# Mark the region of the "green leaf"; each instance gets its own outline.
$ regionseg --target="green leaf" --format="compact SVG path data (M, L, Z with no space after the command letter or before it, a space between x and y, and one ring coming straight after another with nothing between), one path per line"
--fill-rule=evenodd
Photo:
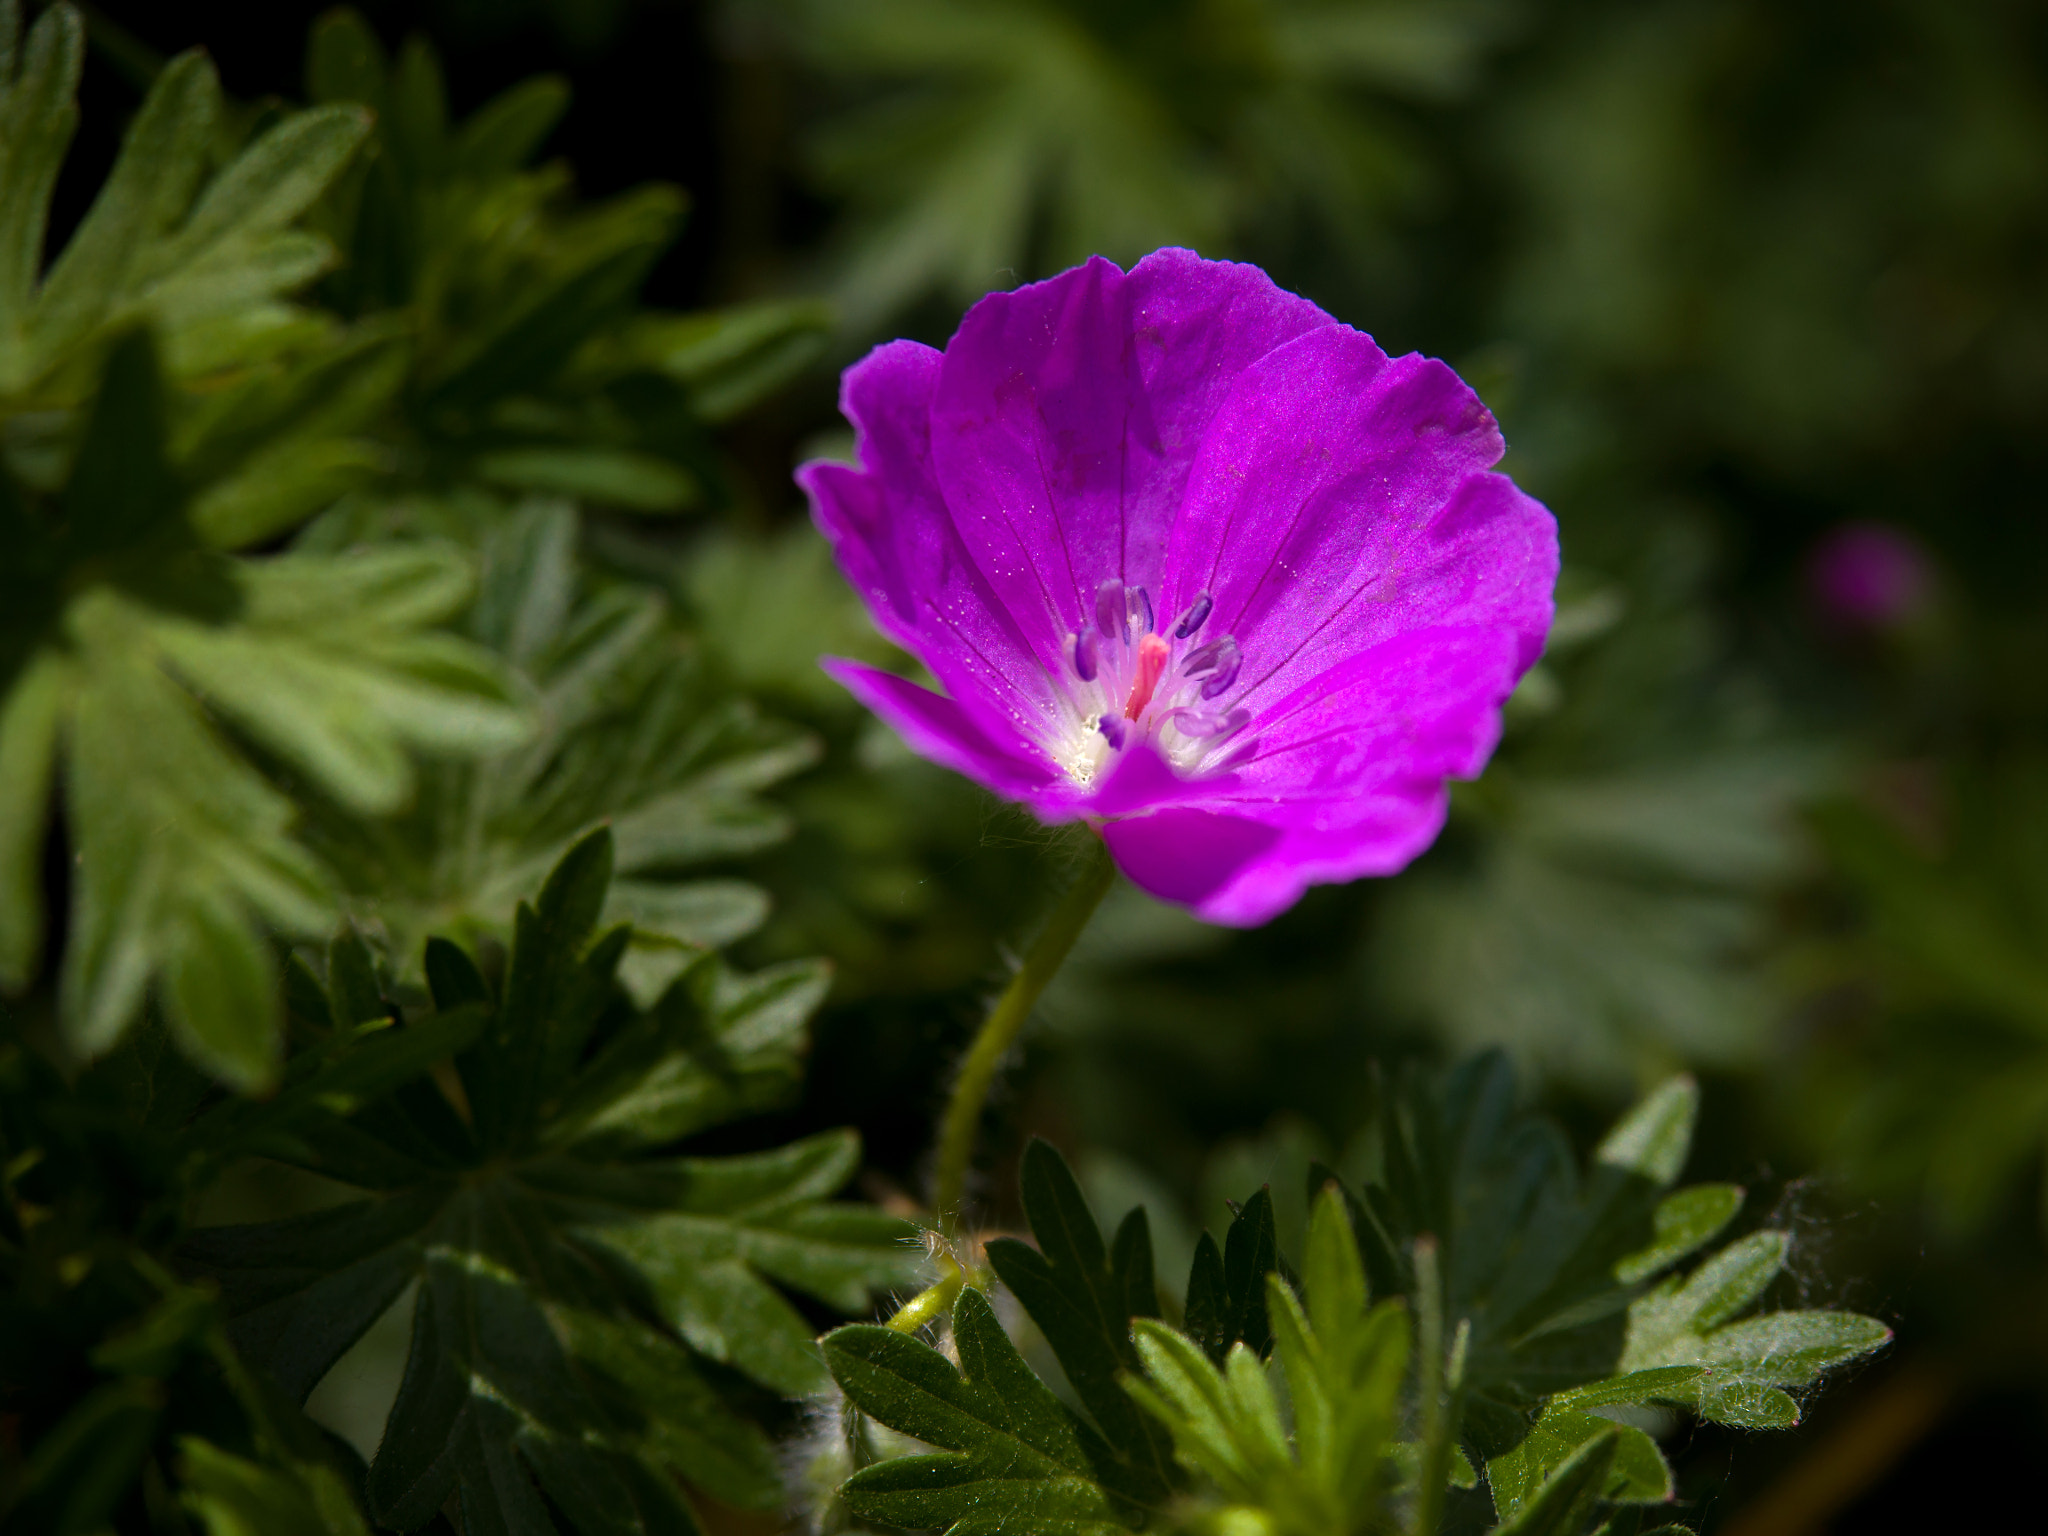
M1620 1430L1587 1438L1522 1505L1516 1515L1496 1528L1496 1536L1578 1536L1588 1529L1593 1512L1608 1482L1620 1445Z
M194 49L160 70L91 209L38 288L36 283L50 192L74 120L80 28L73 8L54 7L31 35L26 70L0 112L32 114L20 130L0 133L13 149L0 160L0 208L25 245L0 254L0 397L28 397L44 407L71 408L86 390L101 341L146 320L158 328L173 372L182 375L243 363L305 329L305 318L282 300L330 265L334 253L323 239L290 227L335 179L370 127L360 108L332 106L288 114L209 177L222 100L212 65Z
M1388 1468L1397 1451L1390 1438L1401 1417L1409 1338L1405 1309L1397 1302L1365 1306L1364 1276L1341 1197L1328 1190L1316 1201L1310 1229L1311 1277L1307 1309L1277 1272L1266 1277L1267 1302L1291 1407L1291 1435L1283 1424L1269 1379L1246 1344L1234 1345L1220 1369L1200 1342L1152 1319L1135 1325L1145 1373L1124 1383L1131 1396L1170 1430L1180 1462L1212 1485L1227 1504L1260 1513L1268 1530L1293 1536L1368 1530L1384 1524Z
M745 882L689 879L693 865L759 848L787 835L789 817L761 799L761 791L816 760L814 742L767 721L728 694L650 595L618 588L586 597L577 558L578 524L567 508L535 502L493 529L483 542L472 626L478 636L531 677L537 730L525 744L472 769L435 774L408 812L369 825L355 816L322 815L311 839L391 934L394 960L407 978L430 925L450 925L466 940L510 937L517 894L538 882L566 848L600 822L610 822L618 871L604 921L634 926L623 976L638 1004L651 1007L707 949L740 937L766 917L766 896Z
M728 421L790 380L823 352L835 317L830 307L813 300L761 302L681 316L650 314L637 318L625 335L625 345L638 356L688 387L695 410L707 421Z
M278 1067L280 1012L275 970L268 944L252 928L247 911L227 892L202 887L187 891L177 907L165 915L162 1001L167 1021L189 1055L223 1080L249 1088L272 1082Z
M109 1047L155 992L179 1042L225 1080L248 1090L268 1086L276 1070L279 1010L271 942L323 931L334 913L334 879L298 838L299 807L240 748L250 742L299 776L299 786L357 806L393 807L413 790L412 749L455 756L505 750L529 727L506 672L478 647L426 628L459 612L471 588L466 563L451 550L431 547L237 561L204 549L189 526L183 484L166 456L165 387L148 334L131 329L113 342L66 483L45 490L9 485L0 512L21 522L26 603L11 613L4 769L11 792L0 855L16 891L39 847L54 777L52 743L60 751L76 869L60 991L60 1026L73 1047L88 1057ZM28 982L40 916L33 892L5 917L7 983Z
M130 286L130 273L186 212L206 166L206 158L221 106L217 75L206 56L194 49L166 63L123 137L120 153L99 195L43 282L34 317L36 345L44 357L54 357L86 340Z
M238 1351L291 1399L299 1400L408 1288L417 1296L405 1375L366 1487L373 1517L399 1529L425 1523L452 1496L471 1528L549 1530L550 1508L582 1532L694 1530L673 1478L686 1475L728 1502L767 1508L779 1498L779 1472L764 1435L736 1404L728 1365L792 1395L826 1384L812 1330L778 1286L839 1310L864 1310L873 1292L910 1283L923 1256L908 1223L831 1198L859 1167L859 1142L844 1131L741 1157L647 1157L616 1127L591 1131L653 1076L672 1089L696 1075L706 1124L737 1107L720 1074L747 1055L747 1017L719 1017L719 1002L748 985L706 960L700 992L678 983L656 1015L636 1011L615 982L624 932L592 935L606 902L612 844L601 828L570 848L521 917L496 995L458 946L438 941L425 962L437 1006L393 1018L365 940L345 931L330 948L324 990L302 966L299 993L314 986L329 1033L294 1061L284 1089L269 1103L224 1102L200 1118L191 1135L209 1158L266 1155L372 1191L369 1197L279 1222L199 1229L181 1245L179 1262L218 1285ZM806 1006L788 1021L790 1057L801 1047ZM437 1070L453 1059L462 1076L459 1094Z
M1210 248L1288 235L1353 262L1369 247L1400 186L1426 172L1384 119L1385 96L1440 98L1470 90L1502 29L1497 8L1270 6L1239 12L1077 12L1050 2L961 8L930 0L883 0L851 9L817 0L791 0L763 10L781 20L782 47L823 77L839 107L820 115L812 156L823 189L849 209L840 249L841 291L857 332L936 289L958 303L979 297L1006 268L1028 280L1102 253L1124 264L1166 244Z
M429 384L424 406L439 416L473 411L504 395L547 386L587 338L625 316L652 262L673 239L681 216L681 198L669 188L653 186L628 195L605 210L606 239L578 264L567 266L524 288L524 302L463 348L464 354Z
M896 1457L858 1472L841 1490L848 1507L860 1518L943 1530L950 1536L989 1536L1026 1530L1046 1536L1111 1536L1141 1523L1141 1509L1115 1487L1115 1456L1098 1435L1030 1373L979 1291L963 1290L953 1314L959 1367L934 1350L891 1329L859 1324L835 1330L822 1341L832 1373L849 1400L880 1423L938 1448L944 1454Z
M1809 1385L1828 1369L1883 1347L1892 1335L1878 1320L1850 1313L1810 1310L1771 1312L1738 1321L1781 1270L1792 1239L1786 1232L1764 1230L1730 1245L1686 1276L1672 1276L1631 1305L1623 1371L1642 1372L1675 1365L1706 1368L1680 1396L1671 1397L1709 1419L1746 1428L1782 1428L1799 1422L1798 1404L1783 1388Z
M1220 1254L1206 1231L1198 1241L1184 1312L1188 1334L1202 1344L1211 1359L1220 1363L1235 1344L1242 1341L1261 1357L1271 1349L1272 1339L1265 1303L1265 1276L1280 1264L1270 1192L1263 1189L1253 1195L1234 1216Z
M41 267L50 196L78 117L74 96L83 61L85 28L75 7L57 4L46 11L30 30L25 45L15 54L12 35L8 39L13 70L0 88L0 245L0 391L25 373L24 339L34 287ZM5 18L10 31L19 24L18 11Z
M510 174L527 164L569 106L569 87L560 77L543 75L526 80L494 97L463 124L456 136L451 160L456 174L479 177Z
M515 490L557 495L644 513L665 513L683 510L701 503L703 493L694 478L667 460L649 454L614 448L563 445L495 450L477 456L475 470L483 480Z
M874 1291L906 1282L920 1254L911 1225L878 1212L818 1206L814 1203L845 1183L858 1165L859 1145L850 1132L829 1132L769 1153L716 1160L687 1159L661 1164L684 1190L673 1213L648 1218L601 1239L633 1261L648 1278L664 1320L703 1355L738 1368L792 1397L822 1390L827 1379L808 1324L766 1281L770 1280L810 1294L841 1311L858 1311Z
M380 41L359 13L348 7L337 7L322 14L313 23L308 35L306 69L308 94L316 103L358 102L377 110L383 108L388 65Z
M1655 1444L1640 1431L1602 1417L1600 1409L1673 1403L1725 1423L1762 1428L1794 1421L1797 1409L1780 1387L1809 1383L1828 1367L1875 1347L1889 1336L1880 1324L1848 1314L1788 1312L1730 1323L1757 1300L1783 1260L1785 1233L1753 1233L1685 1275L1656 1278L1722 1232L1740 1207L1742 1191L1722 1184L1665 1192L1682 1167L1696 1112L1697 1089L1684 1077L1653 1090L1616 1124L1582 1174L1553 1126L1516 1110L1512 1077L1499 1057L1482 1057L1455 1070L1441 1085L1413 1077L1382 1104L1373 1156L1379 1177L1349 1201L1352 1226L1375 1291L1400 1293L1412 1289L1411 1245L1423 1232L1436 1235L1442 1264L1447 1324L1468 1329L1462 1378L1463 1438L1484 1459L1500 1515L1525 1520L1544 1483L1596 1442L1606 1446L1598 1497L1641 1500L1665 1498L1670 1482Z
M1487 1462L1487 1475L1499 1518L1512 1520L1555 1468L1563 1467L1582 1446L1600 1437L1613 1437L1616 1447L1600 1497L1611 1502L1664 1502L1674 1496L1671 1471L1655 1441L1640 1428L1620 1424L1593 1411L1604 1406L1642 1404L1684 1393L1704 1374L1688 1367L1641 1373L1559 1394L1544 1407L1526 1438L1508 1452Z
M1615 1279L1631 1284L1663 1270L1701 1248L1721 1232L1736 1215L1744 1199L1744 1190L1732 1184L1697 1185L1674 1192L1659 1203L1653 1214L1653 1238L1646 1247L1620 1261L1615 1268Z
M0 993L20 992L30 983L40 957L43 937L42 854L49 823L49 799L58 753L58 729L62 714L63 668L54 656L44 655L12 681L12 688L0 701Z
M232 1455L190 1435L179 1440L180 1501L199 1522L208 1536L368 1536L368 1531L345 1484L332 1469L316 1464L300 1464L286 1468L268 1467Z
M1689 675L1681 658L1664 659L1662 622L1690 637L1702 626L1698 608L1622 625L1587 663L1607 665L1610 652L1631 651L1626 664L1659 669L1636 682L1595 677L1575 718L1530 731L1531 762L1504 803L1464 801L1459 808L1476 845L1472 861L1399 884L1376 948L1392 1001L1430 1020L1450 1041L1472 1047L1507 1040L1551 1073L1614 1092L1675 1060L1734 1066L1754 1062L1768 1039L1774 1004L1764 975L1735 958L1753 950L1773 892L1800 871L1809 856L1796 833L1800 805L1828 783L1829 756L1807 746L1753 743L1747 721L1676 722L1656 743L1656 758L1587 741L1589 710L1620 721L1650 720L1661 701L1698 698L1727 684Z
M1132 1212L1118 1233L1115 1262L1076 1179L1059 1152L1036 1138L1025 1149L1020 1177L1022 1203L1038 1246L1035 1250L1015 1239L996 1239L986 1246L988 1262L1044 1334L1079 1399L1109 1443L1132 1461L1128 1483L1150 1499L1162 1498L1171 1480L1167 1440L1136 1408L1119 1384L1118 1374L1139 1368L1131 1330L1133 1317L1156 1315L1149 1236L1142 1208Z

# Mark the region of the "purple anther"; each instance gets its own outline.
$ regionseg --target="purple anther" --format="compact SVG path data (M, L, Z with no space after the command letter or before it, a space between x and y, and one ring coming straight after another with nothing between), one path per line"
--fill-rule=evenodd
M1110 579L1100 584L1096 595L1095 610L1097 626L1104 639L1126 638L1128 621L1125 590L1121 581Z
M1202 699L1214 699L1228 689L1235 683L1241 664L1241 654L1234 639L1226 636L1212 643L1216 654L1208 675L1201 685L1200 692Z
M1099 718L1098 727L1101 733L1113 749L1121 750L1125 745L1128 734L1127 722L1121 717L1112 713L1106 713Z
M1155 618L1152 603L1146 588L1141 586L1128 589L1128 611L1138 634L1149 634L1155 631Z
M1171 717L1176 728L1184 735L1196 740L1218 740L1239 731L1250 720L1249 711L1240 707L1221 712L1186 708L1174 710Z
M1098 674L1098 661L1094 637L1085 631L1077 631L1073 637L1071 647L1071 659L1075 673L1083 682L1094 680Z
M1173 632L1175 639L1186 639L1198 631L1212 611L1213 601L1209 593L1199 593L1178 621Z

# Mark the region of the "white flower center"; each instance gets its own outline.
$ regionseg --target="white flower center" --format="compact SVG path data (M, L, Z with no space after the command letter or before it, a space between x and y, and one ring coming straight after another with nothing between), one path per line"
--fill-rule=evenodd
M1147 589L1108 580L1097 589L1094 626L1085 626L1068 641L1060 683L1061 707L1049 745L1058 764L1078 786L1091 784L1125 748L1148 737L1180 771L1190 774L1221 767L1250 716L1244 708L1231 706L1228 697L1237 682L1242 657L1234 638L1197 639L1213 607L1208 593L1200 594L1165 632L1159 632Z

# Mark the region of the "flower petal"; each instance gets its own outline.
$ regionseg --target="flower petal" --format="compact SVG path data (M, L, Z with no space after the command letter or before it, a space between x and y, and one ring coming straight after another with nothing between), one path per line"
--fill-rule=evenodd
M1259 270L1171 250L1153 254L1126 274L1101 257L1044 282L987 297L970 310L946 351L931 409L933 467L963 540L1047 668L1057 668L1064 638L1086 622L1098 584L1109 578L1157 589L1170 527L1180 506L1197 447L1236 376L1271 349L1334 322L1314 305L1281 291Z
M1170 608L1205 590L1214 597L1211 632L1234 634L1244 655L1244 690L1233 700L1255 712L1342 660L1407 629L1440 624L1496 624L1517 634L1525 666L1534 662L1549 622L1557 558L1554 520L1503 477L1484 473L1503 452L1498 429L1475 395L1443 363L1413 355L1390 360L1363 334L1335 326L1303 336L1245 370L1213 422L1190 481L1185 511L1174 530L1161 597Z
M1284 835L1283 829L1246 817L1186 808L1172 808L1145 816L1108 824L1102 833L1119 867L1139 888L1160 899L1185 905L1208 920L1250 926L1261 918L1240 919L1224 914L1233 910L1228 896L1232 888L1271 854Z
M900 341L879 347L845 373L841 407L858 431L861 468L820 461L802 466L796 478L812 499L816 522L884 635L922 659L956 701L984 720L1043 715L1051 683L1001 603L997 602L957 535L930 469L930 403L941 354L916 342Z
M821 657L821 667L885 722L919 755L960 773L1007 797L1030 799L1042 793L1055 778L1054 770L1022 738L1007 742L993 737L955 701L895 675L849 659Z
M1349 796L1391 783L1476 777L1499 739L1501 707L1522 674L1517 637L1506 631L1469 628L1432 628L1402 634L1343 661L1260 713L1251 728L1257 735L1220 798L1268 797L1293 800Z
M1344 662L1261 717L1258 740L1226 781L1213 780L1218 792L1200 802L1110 823L1103 834L1132 879L1158 896L1186 903L1205 919L1236 925L1260 924L1294 903L1310 885L1397 872L1428 846L1442 826L1447 806L1444 779L1477 775L1498 739L1500 706L1520 674L1518 640L1504 631L1449 629L1405 634Z

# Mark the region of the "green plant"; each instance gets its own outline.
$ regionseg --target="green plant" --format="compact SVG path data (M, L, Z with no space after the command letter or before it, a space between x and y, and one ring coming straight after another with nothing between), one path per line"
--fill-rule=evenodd
M1890 1331L1872 1319L1835 1311L1750 1311L1785 1261L1787 1233L1761 1229L1680 1272L1739 1212L1743 1192L1725 1184L1671 1189L1690 1143L1697 1092L1681 1078L1652 1093L1610 1132L1582 1174L1552 1126L1515 1111L1512 1077L1499 1059L1479 1058L1436 1085L1416 1079L1390 1098L1377 1123L1377 1176L1354 1195L1324 1168L1311 1174L1313 1214L1299 1271L1277 1250L1271 1200L1261 1191L1241 1206L1221 1248L1204 1235L1179 1307L1154 1287L1148 1223L1140 1209L1106 1243L1066 1163L1041 1142L1024 1159L1023 1203L1039 1248L1004 1239L988 1245L988 1264L1042 1333L1081 1406L1073 1408L1034 1377L973 1285L952 1310L959 1365L895 1329L853 1324L826 1337L828 1360L850 1403L888 1429L938 1447L940 1455L886 1457L853 1474L841 1493L852 1514L892 1525L938 1526L957 1536L1008 1529L1015 1510L1047 1532L1108 1533L1160 1520L1195 1531L1435 1531L1447 1480L1468 1487L1481 1466L1505 1531L1590 1531L1606 1506L1668 1503L1673 1480L1653 1437L1615 1413L1661 1403L1744 1428L1785 1427L1800 1413L1788 1391L1884 1344ZM1293 1420L1284 1419L1262 1360L1277 1351Z

